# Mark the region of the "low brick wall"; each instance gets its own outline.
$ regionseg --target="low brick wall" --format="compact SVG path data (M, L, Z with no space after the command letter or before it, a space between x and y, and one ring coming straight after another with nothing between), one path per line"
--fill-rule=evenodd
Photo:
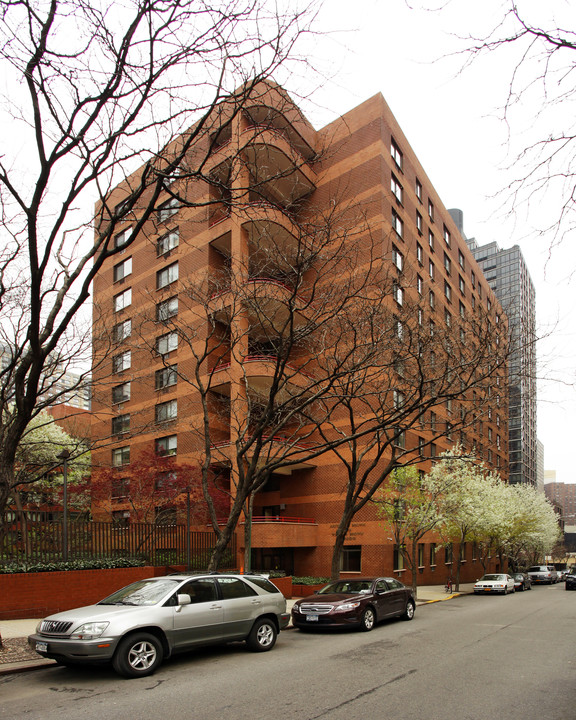
M283 593L284 597L288 599L292 598L293 592L292 577L284 577L282 578L270 578L270 581Z
M322 583L320 584L312 585L292 584L292 596L297 598L306 597L313 594L326 585L326 583Z
M0 620L35 618L41 618L47 615L85 605L93 604L120 588L140 579L165 574L165 567L146 567L32 573L12 574L0 574Z

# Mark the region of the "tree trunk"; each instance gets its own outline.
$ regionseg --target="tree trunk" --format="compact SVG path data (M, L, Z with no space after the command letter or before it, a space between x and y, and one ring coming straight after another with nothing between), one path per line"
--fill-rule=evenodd
M252 545L251 541L252 533L252 519L253 511L254 493L251 493L245 505L245 509L244 513L245 517L244 538L245 543L244 558L244 572L247 573L252 571L251 563L251 553Z
M340 573L340 566L343 548L347 533L354 515L353 513L348 512L343 515L336 531L331 564L331 580L334 581L338 580Z

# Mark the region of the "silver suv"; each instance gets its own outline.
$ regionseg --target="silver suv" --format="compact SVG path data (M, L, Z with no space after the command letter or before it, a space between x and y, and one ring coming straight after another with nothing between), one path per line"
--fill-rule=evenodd
M532 584L539 583L545 583L552 584L558 582L558 575L554 566L542 565L536 565L528 568L527 573L531 577Z
M51 658L63 665L87 663L111 662L117 672L126 677L140 677L152 674L164 659L177 652L189 650L197 646L244 640L252 651L268 651L274 647L278 632L287 626L289 619L284 596L267 578L257 575L205 574L197 575L155 577L135 582L93 605L58 613L40 621L35 634L28 637L29 645L44 657Z

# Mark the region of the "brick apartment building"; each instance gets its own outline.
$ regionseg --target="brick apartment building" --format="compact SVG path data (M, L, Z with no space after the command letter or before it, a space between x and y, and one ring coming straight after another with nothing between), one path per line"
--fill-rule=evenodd
M297 575L328 575L335 531L341 515L347 472L332 450L315 454L310 449L328 426L332 438L346 426L345 414L310 429L310 417L319 417L327 398L310 405L310 396L328 383L354 330L349 324L339 343L333 336L337 318L344 325L344 312L334 312L319 332L306 334L311 315L327 315L350 279L349 294L360 276L373 274L387 287L386 316L395 330L388 343L394 358L386 367L389 407L400 406L411 390L396 348L411 344L417 361L432 336L445 339L440 351L449 359L473 344L466 328L473 327L476 344L497 343L496 335L481 335L484 326L507 322L493 293L382 96L373 97L320 130L315 130L280 87L269 85L255 87L239 112L221 111L187 154L181 171L168 179L155 213L129 244L140 214L138 202L126 212L113 239L119 251L103 268L94 282L93 436L109 441L92 455L96 467L112 466L118 481L93 514L129 518L130 464L141 452L154 447L160 466L165 456L189 463L208 464L215 483L233 496L237 476L259 451L259 467L276 458L253 499L252 567L263 569L278 568ZM449 381L453 392L442 391L436 404L428 388L425 413L412 412L390 448L425 471L433 458L460 441L507 478L507 400L505 373L497 367L475 390L449 369L439 375L438 386ZM354 518L346 537L341 570L369 574L396 573L407 581L388 532L369 503ZM438 538L430 537L420 548L421 582L442 582L450 570L452 549L440 548ZM275 398L291 421L274 418L283 432L260 432L258 448L250 444L250 429L266 411L268 392L280 385ZM110 195L110 207L118 211L141 176L137 172ZM463 579L475 579L480 571L470 548L464 548ZM434 374L439 352L428 349L428 366L421 379ZM203 178L187 182L187 169L203 163ZM242 554L244 524L241 518L236 537ZM320 240L331 224L334 236ZM351 246L359 251L341 260ZM303 405L293 412L297 397Z

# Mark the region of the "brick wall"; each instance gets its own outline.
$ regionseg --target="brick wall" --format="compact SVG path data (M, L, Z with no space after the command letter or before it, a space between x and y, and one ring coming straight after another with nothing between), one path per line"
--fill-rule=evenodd
M0 620L15 619L40 618L57 612L95 603L113 592L130 583L148 577L164 574L166 568L148 567L128 568L13 574L0 574Z

